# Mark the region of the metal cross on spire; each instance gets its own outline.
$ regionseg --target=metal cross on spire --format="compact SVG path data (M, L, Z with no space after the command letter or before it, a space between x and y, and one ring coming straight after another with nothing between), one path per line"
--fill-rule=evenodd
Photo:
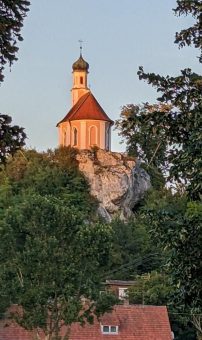
M78 41L80 45L80 56L82 56L82 50L83 46L82 43L83 45L83 40L79 39L81 40Z

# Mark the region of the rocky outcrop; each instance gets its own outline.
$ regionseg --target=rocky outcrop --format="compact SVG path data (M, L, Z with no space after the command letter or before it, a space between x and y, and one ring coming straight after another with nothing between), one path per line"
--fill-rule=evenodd
M98 212L106 221L110 221L113 217L117 215L124 219L128 218L132 215L132 211L135 206L143 197L145 192L151 187L149 175L135 162L134 158L129 157L125 154L115 152L111 152L99 149L90 151L86 150L80 151L77 155L77 160L79 164L79 169L85 176L89 182L91 190L91 194L98 200L99 204Z

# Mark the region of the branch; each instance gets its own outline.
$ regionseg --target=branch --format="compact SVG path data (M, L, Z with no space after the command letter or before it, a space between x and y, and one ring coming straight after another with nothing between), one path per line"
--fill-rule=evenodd
M202 316L200 315L194 315L193 313L193 317L192 322L195 327L199 332L200 333L202 334Z
M153 155L150 160L148 165L150 165L151 164L153 160L156 155L157 151L158 151L160 146L162 143L162 141L160 141L157 146L153 154Z
M18 278L21 286L22 288L24 286L23 277L21 270L18 268L17 273Z

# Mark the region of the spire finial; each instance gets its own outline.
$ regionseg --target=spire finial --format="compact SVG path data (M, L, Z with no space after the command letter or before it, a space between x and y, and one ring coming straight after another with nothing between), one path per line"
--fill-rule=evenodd
M80 56L82 56L82 51L83 45L82 47L83 42L80 38L79 42L80 46Z

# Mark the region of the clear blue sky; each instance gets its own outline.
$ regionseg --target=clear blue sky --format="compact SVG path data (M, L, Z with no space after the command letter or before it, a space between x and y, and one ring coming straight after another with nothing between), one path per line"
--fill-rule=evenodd
M176 4L174 0L61 0L31 0L32 4L24 25L23 32L24 41L19 44L19 59L13 66L10 73L8 68L5 74L5 80L0 89L0 112L12 115L14 123L24 127L28 137L27 146L41 150L56 147L58 142L56 123L63 118L70 107L71 72L72 63L79 57L79 39L84 40L83 55L90 65L89 81L92 92L108 115L115 120L119 117L121 106L131 103L154 102L156 97L156 91L142 81L140 82L136 74L139 65L143 65L146 71L159 73L163 75L177 75L180 69L190 67L196 72L200 73L200 67L196 57L198 52L193 48L185 48L180 51L174 41L174 34L182 28L188 27L192 22L191 18L176 18L172 11ZM114 131L112 137L112 148L115 152L124 150L124 146L119 144L120 139Z

